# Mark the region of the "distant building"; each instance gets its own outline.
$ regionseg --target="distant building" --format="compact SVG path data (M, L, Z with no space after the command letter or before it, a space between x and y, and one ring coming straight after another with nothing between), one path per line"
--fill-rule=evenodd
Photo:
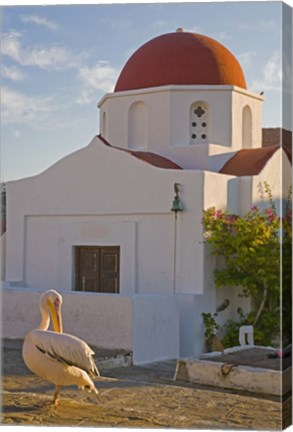
M67 156L41 174L7 184L7 219L6 288L4 292L4 337L22 337L38 320L36 292L53 288L64 294L64 330L82 337L95 346L132 350L135 363L200 354L204 349L202 312L213 311L228 294L224 290L217 293L213 279L214 262L203 242L202 210L213 206L242 214L259 201L258 184L267 180L276 200L286 197L291 175L282 177L282 172L290 172L289 153L278 146L262 147L262 112L264 97L248 91L242 69L235 57L222 45L209 37L179 31L157 37L139 48L129 59L118 78L114 92L106 94L98 104L100 115L100 134L94 137L88 146Z

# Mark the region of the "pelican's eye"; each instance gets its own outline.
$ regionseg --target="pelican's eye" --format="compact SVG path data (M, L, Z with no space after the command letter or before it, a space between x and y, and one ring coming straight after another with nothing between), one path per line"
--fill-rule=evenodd
M60 308L61 304L59 297L58 299L57 297L54 301L54 305L57 309Z

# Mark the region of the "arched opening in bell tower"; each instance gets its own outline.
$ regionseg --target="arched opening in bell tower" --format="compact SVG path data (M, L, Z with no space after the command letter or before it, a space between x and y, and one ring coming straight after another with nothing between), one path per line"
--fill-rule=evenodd
M128 147L133 149L138 148L146 148L148 144L148 110L146 104L143 102L139 101L135 102L130 106L128 114Z
M247 105L243 108L242 115L242 148L251 148L252 144L252 116L250 107Z

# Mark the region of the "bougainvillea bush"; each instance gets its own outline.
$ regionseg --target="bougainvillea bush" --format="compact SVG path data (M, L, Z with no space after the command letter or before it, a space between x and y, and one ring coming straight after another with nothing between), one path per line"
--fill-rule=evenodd
M244 314L241 308L238 308L239 319L237 322L230 320L225 325L226 334L223 339L224 347L238 345L238 331L240 325L249 324L254 325L254 334L255 344L262 345L272 345L278 339L281 333L285 344L291 340L291 305L292 251L291 247L292 233L291 190L281 218L277 213L269 186L266 182L262 187L262 198L266 198L267 207L263 209L253 206L247 214L241 216L213 208L204 211L203 216L204 235L207 243L211 245L212 254L223 257L224 264L220 267L216 268L214 274L216 287L241 287L241 296L251 298L252 309L248 314Z

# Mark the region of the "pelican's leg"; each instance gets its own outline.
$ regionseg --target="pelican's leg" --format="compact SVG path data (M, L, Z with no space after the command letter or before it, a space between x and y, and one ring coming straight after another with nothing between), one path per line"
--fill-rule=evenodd
M54 396L54 398L53 402L54 406L56 406L60 405L61 401L60 403L60 385L56 385L56 390Z

